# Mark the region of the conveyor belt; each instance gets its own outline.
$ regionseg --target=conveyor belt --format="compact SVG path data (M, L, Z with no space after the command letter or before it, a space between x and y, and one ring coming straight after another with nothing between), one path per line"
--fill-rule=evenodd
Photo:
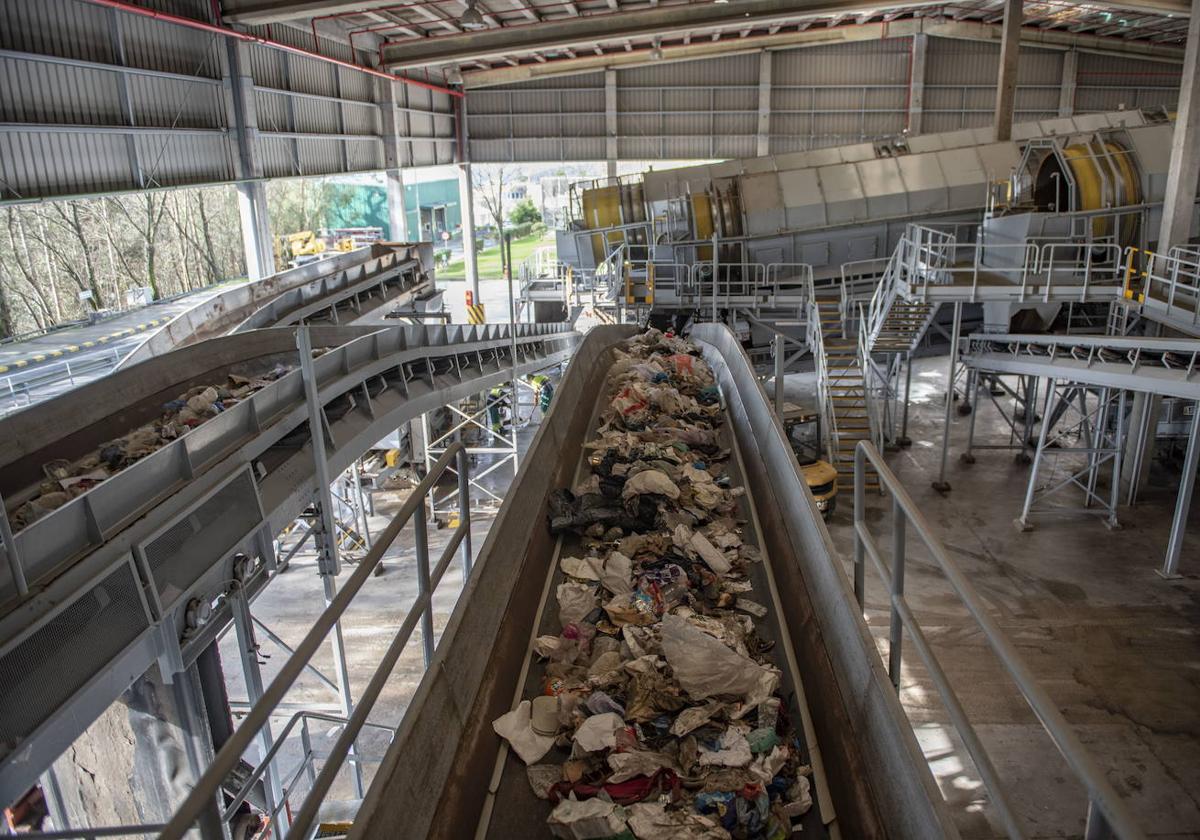
M337 309L351 307L353 315L341 321L357 319L372 309L433 290L433 282L421 268L432 265L432 247L428 242L415 245L393 245L377 244L307 264L252 282L233 286L183 312L148 338L120 364L125 368L195 342L251 328L292 324L303 319L338 324Z
M579 348L481 551L471 576L351 831L351 838L400 837L462 838L474 836L492 792L491 836L545 837L546 804L532 800L518 762L495 774L500 741L491 724L529 694L521 676L542 622L541 607L554 580L557 542L544 523L550 491L571 485L581 448L593 426L615 343L631 334L631 327L607 326L590 330ZM788 445L736 337L726 327L705 325L692 331L715 373L727 407L728 429L736 445L761 549L768 559L774 621L770 629L796 662L779 661L792 679L798 671L804 686L796 705L809 713L805 748L819 769L814 834L847 837L958 837L867 631L842 567Z
M759 636L764 642L773 643L772 659L783 675L780 695L791 700L784 712L796 725L803 761L813 767L815 774L814 807L801 819L805 838L824 838L830 836L825 824L833 819L833 814L823 815L821 803L829 810L830 802L819 754L814 754L808 742L811 731L811 713L805 703L806 698L789 641L791 637L780 609L769 556L764 553L763 562L750 566L749 578L753 585L753 598L770 606L767 616L754 622ZM551 803L534 797L527 777L526 766L512 751L502 747L500 751L501 774L494 797L484 810L476 836L500 840L517 837L525 838L550 837L546 821L552 809ZM558 635L559 629L553 593L566 578L559 566L560 556L583 556L587 553L574 535L567 535L555 545L547 591L550 597L543 602L536 635ZM751 495L739 499L738 518L745 522L744 542L759 548L763 545ZM732 449L733 455L725 465L733 487L745 487L739 447L726 426L721 425L721 445ZM521 697L527 699L542 693L545 663L530 662ZM542 761L559 765L569 757L569 751L558 747ZM575 483L585 477L585 453L579 457ZM593 439L600 414L596 411L591 422L588 439ZM602 407L603 399L597 401L597 408Z
M336 325L344 321L351 321L384 304L409 300L433 287L432 283L422 271L420 261L416 259L402 260L393 254L390 259L378 258L324 277L282 294L254 313L234 329L233 333L273 326L286 326L301 323L326 322Z
M0 565L0 670L8 679L0 704L0 798L12 802L103 708L159 657L186 661L210 641L227 618L221 613L181 645L186 605L193 598L212 600L232 577L231 564L237 551L268 555L267 542L307 506L317 487L301 373L297 369L17 533L16 544L31 590L17 599L6 561ZM578 335L563 325L519 325L515 345L505 324L477 327L312 328L312 346L332 348L312 364L325 419L330 474L341 473L369 447L403 423L433 409L504 382L567 359ZM193 384L244 366L296 358L294 329L271 329L210 340L152 360L0 421L0 474L6 492L19 497L35 480L41 457L74 457L156 415L161 403Z

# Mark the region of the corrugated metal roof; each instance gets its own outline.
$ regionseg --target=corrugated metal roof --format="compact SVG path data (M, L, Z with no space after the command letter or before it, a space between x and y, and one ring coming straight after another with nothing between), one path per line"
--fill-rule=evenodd
M29 131L10 125L0 132L0 201L160 186L224 182L237 179L236 135L228 124L227 44L220 36L71 0L8 0L0 5L0 49L95 64L75 64L0 55L0 122L30 124ZM253 78L263 174L269 177L329 174L383 167L379 90L383 82L349 69L257 45L243 45L244 68ZM442 163L452 160L453 125L449 119L409 114L398 122L404 135L424 140L402 145L405 162ZM349 46L295 26L275 25L265 37L349 60ZM399 84L397 94L402 107L449 113L452 107L448 96ZM208 0L154 0L143 5L203 20L212 12ZM151 73L122 73L115 34L118 28L126 66ZM275 137L270 132L288 132L301 136Z

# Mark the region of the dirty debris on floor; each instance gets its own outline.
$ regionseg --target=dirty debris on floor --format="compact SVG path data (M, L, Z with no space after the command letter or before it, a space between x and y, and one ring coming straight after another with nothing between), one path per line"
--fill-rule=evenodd
M596 436L586 445L587 475L573 488L554 491L550 501L550 531L563 535L560 582L551 592L551 633L536 638L534 654L540 667L536 691L492 724L526 766L528 782L537 798L549 801L548 833L560 838L785 838L800 829L799 818L811 809L810 780L797 713L786 697L781 673L768 656L775 644L765 622L771 595L752 580L762 560L739 514L745 489L733 485L731 454L723 437L724 412L713 374L691 342L653 330L628 341L608 373L606 406Z

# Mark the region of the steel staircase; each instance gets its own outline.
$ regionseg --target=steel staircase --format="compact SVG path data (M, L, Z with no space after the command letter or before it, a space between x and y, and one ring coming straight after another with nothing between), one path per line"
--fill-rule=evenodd
M853 487L854 451L859 441L872 439L872 425L858 341L846 334L842 313L842 297L840 287L829 287L811 291L809 337L818 365L818 389L826 427L825 438L827 457L837 471L839 488L847 492ZM873 476L868 479L868 487L878 487L877 481Z
M878 331L872 331L873 340L869 344L870 352L906 353L914 349L924 335L936 314L938 304L909 301L898 295L893 298L890 306L884 311Z

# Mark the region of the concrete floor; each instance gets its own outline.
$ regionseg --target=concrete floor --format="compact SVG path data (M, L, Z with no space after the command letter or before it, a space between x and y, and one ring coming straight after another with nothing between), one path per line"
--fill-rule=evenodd
M953 490L944 496L930 489L939 465L946 361L942 356L916 362L909 432L913 447L889 456L889 463L1000 624L1150 837L1200 837L1200 506L1194 505L1179 580L1166 581L1156 573L1165 554L1178 478L1161 471L1136 508L1121 508L1122 530L1110 532L1093 517L1058 517L1040 520L1032 532L1020 534L1012 524L1020 509L1030 468L1014 464L1011 452L979 452L974 466L962 463L968 419L954 412L948 478ZM1007 788L1009 801L1031 837L1082 837L1087 800L1084 792L921 543L909 529L905 593ZM900 695L939 783L954 808L964 837L978 838L1005 836L974 768L962 747L913 647L906 647ZM885 585L869 570L866 618L886 659L889 618ZM868 522L881 545L890 546L891 499L869 496ZM851 505L840 506L829 528L852 574ZM1008 437L994 409L987 407L977 416L976 439Z
M910 425L911 449L889 455L890 463L998 621L1151 836L1169 838L1200 837L1200 515L1195 515L1183 555L1183 579L1166 582L1156 574L1166 547L1175 489L1167 483L1151 487L1136 509L1121 509L1125 529L1111 533L1093 518L1057 518L1040 522L1034 531L1020 534L1011 524L1019 511L1029 469L1015 465L1009 453L981 452L973 467L960 463L968 420L954 412L948 496L931 490L940 454L945 358L917 362ZM911 604L1009 790L1009 797L1029 837L1081 837L1086 809L1085 794L952 591L910 531L906 586ZM911 645L906 650L901 698L965 837L986 838L1005 836L988 797ZM411 528L388 554L386 574L370 580L344 621L351 685L360 692L417 594ZM290 644L298 642L324 604L312 557L301 555L254 605L254 613ZM372 720L391 726L398 724L423 672L419 628L402 655ZM888 631L885 588L869 571L866 618L886 659ZM435 635L445 627L462 583L461 567L453 564L435 595ZM307 673L289 697L289 702L330 704L336 696ZM829 527L851 574L850 504L842 504ZM869 520L882 545L889 545L890 500L870 496ZM221 645L233 699L246 696L236 671L237 654L231 633ZM367 785L387 738L375 731L361 739ZM378 533L402 500L403 493L378 496L372 532ZM977 417L977 439L1000 436L999 418L988 408ZM268 681L286 654L260 636ZM811 389L811 377L788 377L788 398L801 400ZM473 519L474 546L481 546L492 516L480 510ZM319 754L332 745L336 730L314 729L314 745ZM353 799L348 773L344 770L332 799ZM324 645L314 662L332 676L330 649ZM430 531L434 558L448 532ZM537 426L531 424L518 436L526 447ZM506 486L511 470L497 472L495 487Z

